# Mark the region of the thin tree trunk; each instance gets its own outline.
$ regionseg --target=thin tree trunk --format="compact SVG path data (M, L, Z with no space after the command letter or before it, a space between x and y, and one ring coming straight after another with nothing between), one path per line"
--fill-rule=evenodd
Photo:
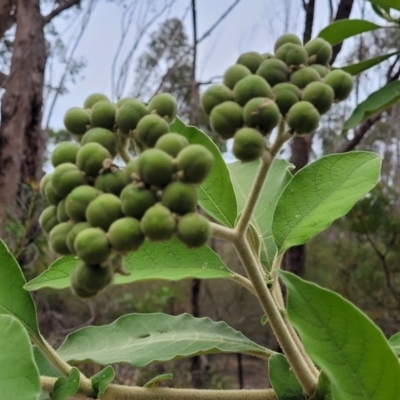
M8 213L14 218L21 219L24 213L23 208L28 206L29 199L20 197L26 192L23 186L27 185L35 190L42 174L42 157L45 145L45 135L41 127L43 96L44 74L46 62L46 48L43 27L43 18L40 12L40 0L33 0L29 1L17 0L16 30L13 55L12 55L10 72L6 81L4 94L2 99L0 137L0 237L4 232L6 217Z

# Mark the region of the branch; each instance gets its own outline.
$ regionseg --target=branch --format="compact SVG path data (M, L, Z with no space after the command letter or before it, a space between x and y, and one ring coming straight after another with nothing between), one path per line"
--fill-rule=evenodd
M351 13L354 0L341 0L338 7L336 15L334 19L334 21L349 18L350 14ZM342 48L343 42L341 42L333 47L332 57L330 63L332 65Z
M0 3L1 3L0 8L0 39L4 36L5 32L12 27L15 22L16 18L16 13L15 9L16 5L16 1L14 0L2 0Z
M308 3L303 2L304 7L306 14L305 23L305 27L303 35L303 42L304 44L308 42L311 38L312 34L312 29L314 21L315 5L315 0L309 0Z
M46 16L43 17L43 24L45 25L51 21L54 18L64 11L70 8L75 5L80 5L81 0L66 0L66 1L62 3Z
M195 45L196 45L203 41L206 37L210 36L213 31L227 16L240 1L241 0L235 0L227 9L217 20L202 36L195 41Z
M1 72L0 73L0 88L5 88L5 83L8 77L8 75Z

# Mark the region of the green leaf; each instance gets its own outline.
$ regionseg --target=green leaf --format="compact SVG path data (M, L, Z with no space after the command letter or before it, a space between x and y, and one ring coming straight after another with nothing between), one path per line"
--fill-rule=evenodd
M319 37L329 42L332 46L342 42L344 40L353 36L369 31L378 29L383 27L369 21L361 19L341 19L332 23L325 28L319 32L318 37Z
M92 387L95 393L97 398L101 398L104 394L109 384L110 383L111 383L115 376L115 372L112 366L108 365L108 366L103 369L103 370L91 377L91 379Z
M369 95L366 99L357 106L350 117L345 123L343 127L343 133L350 129L355 128L357 125L366 120L371 116L392 106L400 100L400 81L396 81L388 84L382 88Z
M1 361L0 366L0 391L2 399L36 400L41 392L41 387L39 374L34 361L32 349L27 331L19 320L10 315L2 314L0 317L0 357ZM0 264L2 270L7 269L8 264ZM10 285L11 281L7 283Z
M283 190L292 177L290 170L293 166L285 160L280 159L276 159L273 163L265 181L252 219L252 223L261 235L261 261L265 267L271 267L276 251L276 246L273 239L271 228L273 215L276 203ZM243 210L259 166L259 161L245 163L235 162L228 165L237 200L239 214Z
M397 0L369 0L372 1L370 2L386 8L388 7L391 8L398 10L400 10L400 2Z
M400 355L400 332L395 334L389 339L389 344L393 350L397 355Z
M342 70L354 76L359 74L364 71L369 69L382 62L388 59L394 55L396 55L400 53L399 51L395 52L394 52L369 59L362 61L358 63L341 67L339 68Z
M226 164L218 148L207 135L196 127L187 125L177 117L170 127L172 132L176 132L186 137L190 144L200 144L206 147L214 156L214 167L209 175L202 185L200 185L198 192L200 206L212 217L224 225L229 227L233 227L237 214L237 207L234 192Z
M332 291L324 289L315 284L307 282L289 272L280 271L279 274L288 290L287 310L289 319L296 329L304 345L306 352L311 358L326 374L332 386L333 399L360 400L373 400L400 399L400 364L380 329L364 314L351 303Z
M28 333L38 338L40 337L36 314L35 306L32 298L30 294L23 289L26 281L17 262L4 243L0 238L0 314L7 314L16 318L24 326Z
M314 393L311 397L310 400L333 400L331 384L326 374L322 371L321 372L318 380L317 387Z
M379 177L381 162L379 155L369 152L348 152L350 153L328 155L310 164L299 171L285 188L276 206L272 224L272 229L276 244L280 253L293 246L304 244L313 237L328 227L333 221L347 213L357 201L374 187Z
M125 258L124 267L130 272L129 276L115 275L114 284L120 284L161 279L172 281L195 278L202 279L228 278L233 275L220 258L211 248L204 246L193 249L189 249L181 243L178 239L174 238L168 242L151 242L147 241L142 245L138 251L132 252ZM61 289L69 287L70 281L69 275L75 267L78 260L77 257L67 256L59 259L40 275L29 282L25 286L25 290L36 290L48 287L56 289Z
M277 353L272 355L269 359L268 364L270 382L279 400L298 400L307 399L304 395L302 387L291 369L289 364L285 356Z
M268 323L268 319L267 315L264 314L261 319L261 323L262 325L266 325Z
M166 361L203 354L222 353L243 353L267 358L266 350L223 322L214 322L207 318L196 318L188 314L173 316L157 313L152 314L132 314L123 316L111 324L103 326L94 326L83 328L68 335L58 350L58 354L65 360L74 364L82 362L93 362L101 364L110 364L120 362L126 362L132 364L135 368L140 368L157 361Z
M59 378L58 377L62 376L53 366L43 354L36 346L32 346L32 347L34 358L35 363L38 368L40 375Z
M149 388L154 388L158 386L160 382L167 380L169 380L173 378L173 374L162 374L153 378L142 387Z
M79 370L77 368L73 367L69 373L68 377L62 377L58 378L54 385L52 394L53 400L68 400L72 396L77 393L79 388L80 376Z

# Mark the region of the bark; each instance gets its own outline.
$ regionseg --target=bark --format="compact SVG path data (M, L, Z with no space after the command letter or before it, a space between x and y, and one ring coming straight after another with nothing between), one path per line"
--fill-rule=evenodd
M336 11L335 21L343 19L349 18L353 6L354 0L341 0L338 6L337 13ZM333 47L332 57L330 63L331 64L333 64L336 59L337 56L340 52L342 48L343 42L340 43Z
M303 34L303 42L304 44L308 42L311 39L312 35L312 31L314 20L315 0L309 0L306 4L304 1L304 8L306 13L305 24L305 28Z
M15 20L16 0L1 0L0 5L0 39L2 38L7 30L10 29L15 22Z
M0 226L4 228L6 214L10 213L13 218L22 219L23 208L29 206L21 196L26 190L26 186L33 188L38 184L42 174L42 159L45 143L45 135L41 128L44 76L46 61L46 49L43 28L43 19L40 13L40 0L17 0L16 29L14 47L9 75L6 81L4 94L2 99L0 137ZM22 203L22 207L17 206Z

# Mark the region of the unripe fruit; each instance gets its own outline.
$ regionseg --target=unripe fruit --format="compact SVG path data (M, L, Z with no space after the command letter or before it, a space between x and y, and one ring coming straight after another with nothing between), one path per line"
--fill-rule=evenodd
M91 110L90 117L91 125L94 127L99 127L107 129L113 130L115 122L115 118L117 109L117 107L109 101L103 100L95 103Z
M265 60L273 58L275 58L275 56L273 54L269 53L263 53L261 54L264 59Z
M43 176L40 182L40 192L44 197L46 196L45 191L47 185L51 180L51 174L47 174Z
M308 55L305 49L301 46L296 44L290 43L285 43L276 50L275 57L281 60L289 66L307 65Z
M310 65L310 67L317 71L321 78L324 78L330 71L331 70L327 67L323 65L318 64L314 64Z
M272 131L272 129L276 127L279 121L280 117L280 113L278 107L273 100L266 98L259 97L261 98L254 98L247 102L243 110L244 121L246 125L251 127L258 128L262 131L263 134L267 134Z
M126 166L125 167L124 171L126 183L131 183L132 181L132 174L134 174L138 175L138 157L135 158L130 160Z
M175 232L176 222L170 210L161 204L157 204L148 209L141 220L141 229L142 231L150 241L156 241L169 240Z
M199 247L206 244L211 235L211 228L208 220L202 216L196 213L189 213L184 216L178 221L177 228L177 236L186 246L190 248Z
M97 143L88 143L83 146L78 150L76 165L87 175L93 177L97 177L100 171L103 167L103 162L107 159L111 159L111 155L106 148L101 145Z
M236 132L234 138L233 147L232 151L236 158L243 162L247 162L256 160L261 157L262 153L265 148L265 144L264 140L262 136L256 129L250 128L245 127Z
M138 249L143 243L145 238L144 234L141 230L140 223L137 219L129 217L125 217L117 220L113 222L108 231L107 236L112 248L116 251L125 253L131 251Z
M332 47L330 43L325 40L321 38L316 38L306 43L304 47L307 52L309 57L308 62L310 64L328 64L332 56Z
M243 117L242 108L236 103L232 101L227 101L215 107L212 111L210 115L210 124L213 131L219 134L223 139L227 139L232 138L236 130L243 126Z
M332 88L328 85L322 82L313 82L307 85L303 91L302 98L303 101L307 101L314 105L314 106L318 111L321 115L327 112L331 107L333 103L334 99L334 92Z
M163 135L169 132L169 126L165 119L156 114L151 114L142 118L138 123L136 128L139 140L143 143L148 147L153 147L159 138Z
M296 35L288 33L280 36L276 41L274 45L274 51L276 52L278 48L287 43L290 43L302 46L302 42L300 38Z
M99 228L92 227L85 229L78 233L75 239L74 243L74 247L77 255L81 260L90 265L95 265L104 263L109 257L111 253L111 247L109 242L105 231Z
M301 91L295 86L291 84L287 83L282 85L288 85L285 87L278 87L278 85L273 88L273 90L275 97L275 102L278 107L281 114L285 115L292 106L300 100ZM299 93L297 95L296 89ZM295 88L296 90L291 89Z
M291 83L287 82L283 83L280 83L276 85L273 87L273 91L274 95L279 91L283 89L284 90L288 90L292 91L300 100L302 94L301 90L296 86Z
M155 148L163 151L175 158L181 150L190 144L184 136L177 133L172 133L172 132L164 135L158 139L155 145Z
M115 134L109 130L104 128L97 127L91 129L84 134L81 140L81 147L89 143L97 143L101 145L108 150L111 155L111 158L114 158L117 154L117 139Z
M147 107L149 113L156 110L156 114L170 122L175 118L177 111L177 103L175 99L171 94L167 93L162 93L154 96L150 101Z
M117 196L119 196L121 192L124 188L126 184L125 172L122 170L118 170L113 172L107 171L99 175L96 179L94 184L95 188L105 193L111 193Z
M88 185L82 185L84 186L79 186L72 190L72 192L67 196L66 201L66 207L65 205L66 212L70 219L76 222L82 221L86 221L86 210L88 206L95 198L101 194L101 192L93 187Z
M258 97L262 97L273 98L273 93L271 88L269 84L261 77L257 75L251 75L244 78L235 85L234 89L235 101L243 107L247 102L253 98Z
M148 114L146 106L141 102L135 99L126 99L119 107L116 113L116 123L120 131L125 134L128 134L130 130L136 129L138 123L142 118Z
M87 298L95 296L103 289L112 283L114 271L111 266L103 267L96 265L88 265L82 262L72 271L71 278L71 291L77 296L83 298Z
M246 67L244 65L236 64L227 69L224 74L223 77L223 84L228 87L228 88L233 89L236 83L245 77L249 75L251 75L251 71Z
M53 205L51 205L43 210L39 218L39 223L42 229L47 233L49 233L55 226L59 224L59 222L57 216L57 207Z
M287 123L292 130L299 134L306 134L311 133L317 129L320 119L320 115L314 106L310 103L306 101L300 101L292 106L287 115Z
M331 86L334 91L335 95L335 101L342 101L348 98L350 94L353 87L353 80L351 75L339 69L331 71L327 74L323 80L323 82Z
M84 176L77 166L71 163L64 163L57 166L54 171L51 178L51 183L56 194L63 198L64 198L75 188L82 185L86 185L86 181ZM49 184L46 189L47 190Z
M199 144L191 144L180 152L176 160L178 169L183 172L183 181L188 183L201 184L211 171L214 161L214 155L206 148Z
M125 187L120 196L121 200L121 207L124 215L135 218L140 220L146 211L157 202L156 194L152 191L147 189L138 189L135 184L130 184Z
M310 67L305 67L297 70L292 73L290 77L290 82L295 85L299 88L302 89L312 82L319 81L321 80L320 76L316 70Z
M169 183L172 179L174 169L171 156L164 152L160 150L156 149L149 149L140 154L138 164L139 173L142 180L148 184L153 185L159 187L163 187Z
M90 126L90 120L88 112L84 108L74 107L69 109L66 113L64 117L64 124L67 130L72 133L77 135L84 134L87 130L88 126Z
M85 99L83 107L86 109L91 109L93 105L100 101L110 101L108 97L106 95L99 93L95 93L90 95Z
M48 201L53 205L58 205L58 203L64 198L60 196L55 192L55 191L50 178L50 180L45 187L45 196Z
M117 108L119 108L126 103L132 100L136 100L135 98L131 97L126 97L119 99L116 104Z
M171 212L183 215L187 213L192 212L196 210L197 202L197 192L194 186L192 185L180 182L172 182L163 190L161 201L164 206L168 208Z
M252 73L256 72L259 66L263 61L264 59L260 53L256 52L247 52L241 55L240 55L236 63L237 64L243 65L249 69Z
M76 254L74 243L77 236L80 232L86 229L91 228L91 225L87 222L81 222L74 224L72 228L68 234L66 239L66 243L68 248L72 254Z
M285 82L288 80L290 72L288 67L283 61L276 59L272 58L262 62L257 70L256 74L260 76L266 80L271 87L279 83Z
M65 204L66 200L64 199L60 201L57 206L57 218L59 222L67 222L69 219L69 217L66 212L65 208Z
M66 163L76 163L76 156L79 149L78 145L71 142L65 141L57 144L53 151L51 155L51 162L54 168L61 164Z
M66 243L66 239L68 234L74 225L70 222L62 222L57 225L50 231L48 240L51 248L55 252L61 255L67 255L71 254L71 253Z
M207 89L201 97L201 104L204 111L209 116L213 108L222 103L228 101L234 101L234 95L231 89L224 85L213 85Z
M86 210L86 220L94 227L98 227L103 229L107 231L110 225L116 220L123 217L121 206L121 200L116 196L112 194L108 193L104 193L95 198L88 206Z

